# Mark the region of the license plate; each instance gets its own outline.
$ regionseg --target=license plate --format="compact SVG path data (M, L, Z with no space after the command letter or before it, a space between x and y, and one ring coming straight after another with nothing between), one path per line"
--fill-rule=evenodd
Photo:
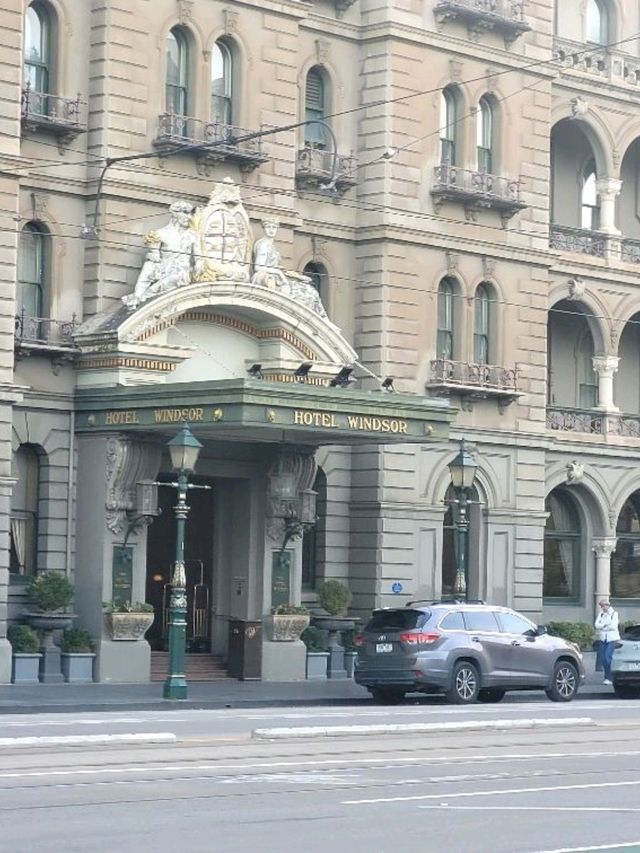
M392 652L393 648L393 643L376 643L376 653L388 653Z
M631 662L627 664L628 669L631 670L640 670L640 662Z

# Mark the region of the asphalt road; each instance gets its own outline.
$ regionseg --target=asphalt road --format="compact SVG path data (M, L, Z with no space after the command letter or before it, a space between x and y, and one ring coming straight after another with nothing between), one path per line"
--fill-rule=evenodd
M5 741L0 750L0 850L15 853L131 853L175 851L233 853L252 849L270 853L300 849L308 853L399 853L403 851L459 851L463 853L524 853L583 849L640 850L640 702L582 701L566 706L543 702L524 702L459 709L440 705L364 709L324 708L153 713L2 718L0 738L16 738L33 729L43 736L74 733L163 731L175 735L174 743L127 746L63 746L56 743L27 748ZM255 740L250 730L274 726L464 722L481 725L486 720L502 721L500 730L446 731L406 734ZM545 728L510 728L509 721L546 720Z

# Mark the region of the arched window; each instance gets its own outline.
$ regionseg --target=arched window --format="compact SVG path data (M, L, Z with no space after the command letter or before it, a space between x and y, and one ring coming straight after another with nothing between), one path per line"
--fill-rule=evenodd
M456 164L457 118L457 100L454 91L449 87L444 89L441 95L440 138L441 151L440 156L441 165L451 165Z
M314 590L316 585L324 559L326 535L327 491L327 482L325 472L319 467L312 489L316 492L316 523L312 526L305 526L302 544L302 590Z
M28 103L28 109L30 113L44 114L48 113L48 99L46 95L50 94L51 78L51 19L47 8L41 2L34 2L26 9L25 24L24 65L24 84L30 91Z
M323 71L319 67L313 66L307 74L305 89L305 121L309 122L318 121L326 121L326 89ZM326 132L322 125L316 123L312 123L305 126L305 144L320 148L326 148Z
M438 291L437 316L437 348L436 357L440 359L452 359L454 352L454 284L448 279L444 279L440 284Z
M213 46L211 61L211 120L226 125L232 124L233 118L233 68L232 53L229 45L225 40L219 39Z
M40 481L40 466L38 454L31 445L21 445L15 454L13 473L16 479L11 498L10 533L10 571L15 574L28 575L36 573L37 563L38 510Z
M593 409L598 404L598 385L593 363L594 352L593 339L588 328L578 342L577 357L578 397L578 407L585 409Z
M616 529L617 539L616 549L612 556L611 565L611 594L616 597L623 598L640 598L640 491L637 491L626 501L619 516Z
M39 222L29 222L23 228L20 235L18 263L18 283L19 287L18 302L19 316L24 319L43 318L46 307L47 292L49 243L49 234Z
M175 116L186 116L188 111L188 47L187 38L183 30L175 26L168 34L166 44L166 112ZM186 124L182 123L183 132L186 132Z
M489 364L490 354L490 321L491 291L489 285L485 284L480 284L476 291L474 303L475 303L474 320L474 363L482 365Z
M320 295L322 301L324 302L327 294L327 289L328 279L327 272L324 266L316 262L310 262L304 267L303 274L311 278L311 283Z
M548 514L545 527L544 542L543 595L546 599L578 599L580 591L580 576L582 541L580 519L574 500L565 490L558 488L551 492L545 502L545 509Z
M600 213L597 189L597 176L595 162L591 159L583 168L582 183L581 206L581 222L582 228L592 230L597 230L599 226Z
M587 4L586 25L586 41L591 44L604 45L608 43L608 26L607 9L601 0L588 0Z
M494 126L494 118L493 109L490 101L486 96L480 99L477 117L477 158L478 170L485 173L491 174L493 170Z

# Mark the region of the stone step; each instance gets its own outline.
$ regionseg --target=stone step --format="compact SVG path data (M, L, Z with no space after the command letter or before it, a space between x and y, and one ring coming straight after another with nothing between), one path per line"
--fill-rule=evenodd
M186 654L186 677L188 681L218 681L229 680L223 657L206 653ZM168 667L168 652L154 651L151 655L151 662L150 681L155 682L164 681L167 675Z

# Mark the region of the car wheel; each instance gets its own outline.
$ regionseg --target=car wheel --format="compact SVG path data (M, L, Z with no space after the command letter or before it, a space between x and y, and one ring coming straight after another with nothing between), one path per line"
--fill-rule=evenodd
M452 675L452 683L450 688L446 694L447 700L455 704L470 704L477 700L479 692L479 674L475 665L467 661L458 661L454 667Z
M545 691L549 699L556 702L567 702L573 700L577 694L578 690L578 673L576 667L571 663L567 661L558 661L554 668L551 687Z
M615 693L619 698L626 699L633 699L640 698L640 688L628 685L621 684L614 682L613 687Z
M372 688L370 692L374 702L385 705L390 705L399 704L405 699L405 691L400 689L384 688Z
M506 690L497 688L488 688L484 689L481 689L478 694L478 700L483 703L496 703L502 701L506 693Z

